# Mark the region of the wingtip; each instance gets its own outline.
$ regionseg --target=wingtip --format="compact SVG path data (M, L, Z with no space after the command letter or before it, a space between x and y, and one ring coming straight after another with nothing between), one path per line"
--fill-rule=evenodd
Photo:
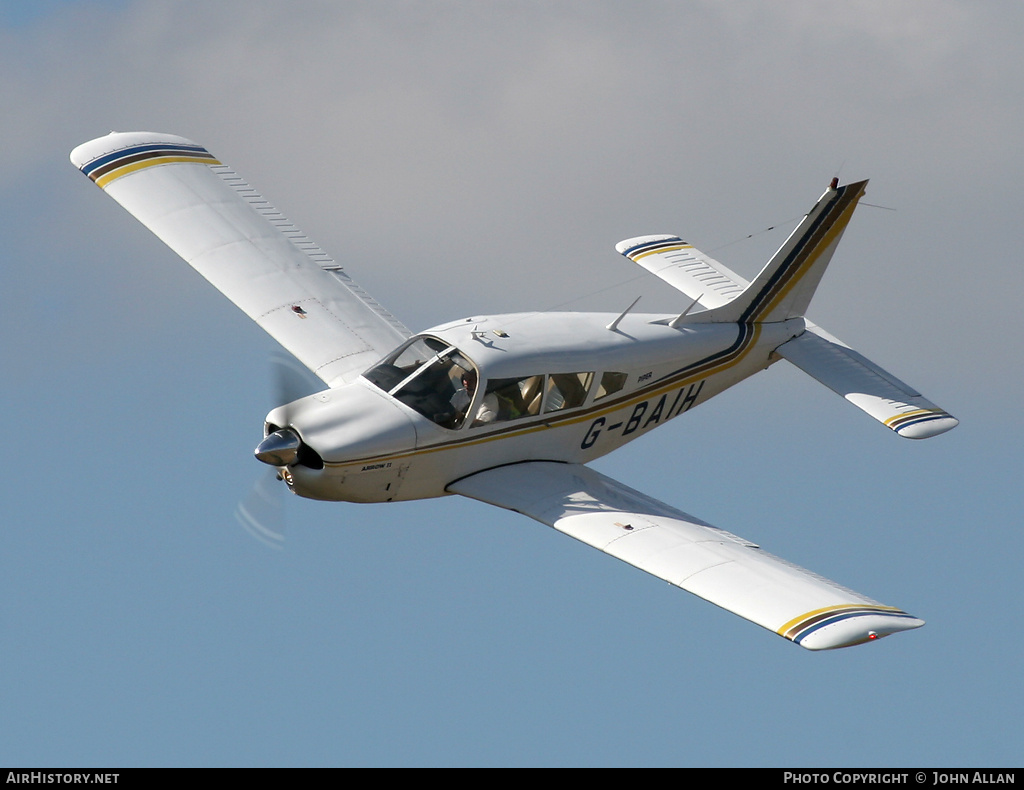
M837 649L872 642L898 632L919 628L925 624L924 620L905 614L896 615L879 613L854 617L826 625L799 639L798 644L808 650L816 651Z
M905 438L918 440L930 438L950 431L959 424L959 420L947 414L942 414L907 424L895 429L898 435Z
M70 154L70 160L76 168L81 169L100 156L131 146L148 143L165 143L196 146L197 144L186 138L171 134L141 131L131 132L112 132L83 143L73 149Z

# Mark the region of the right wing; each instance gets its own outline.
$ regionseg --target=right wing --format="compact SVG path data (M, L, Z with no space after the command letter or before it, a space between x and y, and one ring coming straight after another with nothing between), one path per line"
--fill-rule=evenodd
M522 513L707 600L813 651L856 645L900 631L921 627L925 622L896 608L885 606L761 550L758 546L632 489L585 466L550 462L527 462L497 468L471 475L448 486L448 491Z
M410 336L408 329L349 278L343 270L229 168L196 143L178 136L141 132L111 134L80 145L71 154L71 162L169 246L328 385L335 386L352 380Z

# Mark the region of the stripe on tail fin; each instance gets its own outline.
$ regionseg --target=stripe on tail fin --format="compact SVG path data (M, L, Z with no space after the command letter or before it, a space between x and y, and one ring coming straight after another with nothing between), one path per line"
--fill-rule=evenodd
M835 179L813 208L745 291L727 304L700 315L702 321L752 323L781 321L794 317L803 316L840 239L867 184L867 180L837 187Z

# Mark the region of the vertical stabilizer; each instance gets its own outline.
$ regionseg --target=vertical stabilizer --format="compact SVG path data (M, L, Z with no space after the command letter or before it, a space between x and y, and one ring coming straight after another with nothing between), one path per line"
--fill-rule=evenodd
M867 180L841 186L835 180L782 246L745 290L727 304L710 311L703 316L706 321L751 323L784 321L789 318L803 316L860 198L864 193Z

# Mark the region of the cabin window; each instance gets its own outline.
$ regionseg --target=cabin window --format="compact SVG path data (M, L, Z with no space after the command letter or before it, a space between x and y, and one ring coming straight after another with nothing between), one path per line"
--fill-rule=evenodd
M597 392L594 399L596 401L613 394L623 389L628 377L628 373L616 372L605 372L602 376Z
M584 403L591 386L594 376L593 372L552 374L547 377L544 405L544 412L547 413L580 406Z
M476 410L472 424L473 427L522 418L539 414L542 400L544 375L535 376L492 379L487 382L483 397Z

